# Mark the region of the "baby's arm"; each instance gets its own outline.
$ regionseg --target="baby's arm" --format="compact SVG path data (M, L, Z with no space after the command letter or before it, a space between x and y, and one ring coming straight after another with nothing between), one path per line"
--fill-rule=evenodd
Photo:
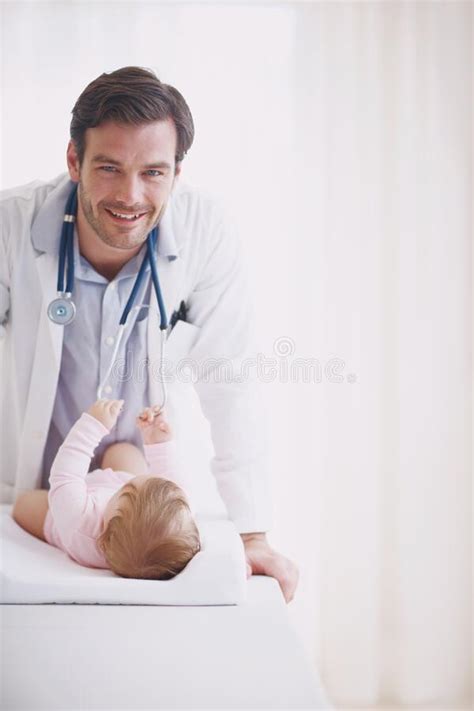
M59 530L69 530L78 526L81 519L87 510L88 498L85 480L95 448L114 425L121 408L120 401L101 401L94 404L90 409L88 413L84 413L71 429L58 451L52 466L50 476L49 504L55 523Z
M160 477L171 480L181 486L178 475L178 469L176 445L174 441L171 440L166 442L149 444L144 444L144 449L145 457L149 467L149 473L154 476Z
M145 455L149 468L150 474L170 480L187 491L187 484L180 464L176 444L173 439L170 427L157 407L149 407L142 411L137 420L137 425L141 431L144 444Z
M170 480L180 487L185 493L192 513L195 514L195 503L190 484L189 479L185 474L185 469L181 464L175 441L171 440L166 442L144 445L144 450L150 473L155 476Z

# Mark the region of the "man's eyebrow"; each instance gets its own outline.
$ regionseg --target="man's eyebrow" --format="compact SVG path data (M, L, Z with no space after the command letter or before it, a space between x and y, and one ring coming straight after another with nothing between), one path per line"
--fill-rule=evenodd
M113 159L109 157L104 154L97 154L99 155L95 155L92 159L92 162L101 163L106 163L115 165L119 166L120 162Z
M98 154L93 157L92 160L93 163L106 163L111 165L120 166L121 162L114 159L104 154ZM171 169L172 166L166 161L157 161L143 166L144 169L148 169L161 168Z

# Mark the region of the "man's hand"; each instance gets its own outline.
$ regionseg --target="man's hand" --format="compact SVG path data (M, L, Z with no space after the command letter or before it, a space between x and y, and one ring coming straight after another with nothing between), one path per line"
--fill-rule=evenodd
M115 425L119 415L122 410L124 401L122 400L112 400L102 399L97 401L91 406L87 412L93 417L103 424L107 429L111 430Z
M157 406L153 407L149 407L144 409L137 418L136 423L141 432L143 440L145 444L152 444L165 442L172 439L171 429Z
M299 574L297 566L291 561L272 549L269 545L265 533L250 533L246 534L241 534L245 550L247 562L247 572L249 578L252 574L269 576L276 579L280 586L286 602L288 603L293 599L298 582Z

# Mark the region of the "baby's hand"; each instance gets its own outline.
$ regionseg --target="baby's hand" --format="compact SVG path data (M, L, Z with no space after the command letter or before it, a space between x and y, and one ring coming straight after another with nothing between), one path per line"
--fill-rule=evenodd
M150 444L166 442L172 439L171 429L157 406L145 408L136 419L137 425L141 431L142 437L145 444Z
M123 407L124 400L114 400L100 399L93 404L88 410L88 414L95 418L104 425L107 429L111 430L114 426Z

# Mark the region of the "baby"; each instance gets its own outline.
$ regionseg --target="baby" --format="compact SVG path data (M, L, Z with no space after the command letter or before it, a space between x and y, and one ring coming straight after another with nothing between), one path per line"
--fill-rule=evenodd
M143 438L146 461L138 448L126 442L113 444L105 451L100 468L88 473L94 451L101 440L115 425L123 406L123 401L103 399L96 402L74 425L59 449L51 469L49 491L26 491L18 497L13 510L13 518L30 533L65 551L73 559L84 566L110 569L120 576L132 578L169 579L178 574L200 549L200 538L191 510L189 501L179 484L178 471L174 461L176 455L170 429L157 407L146 408L136 419Z

